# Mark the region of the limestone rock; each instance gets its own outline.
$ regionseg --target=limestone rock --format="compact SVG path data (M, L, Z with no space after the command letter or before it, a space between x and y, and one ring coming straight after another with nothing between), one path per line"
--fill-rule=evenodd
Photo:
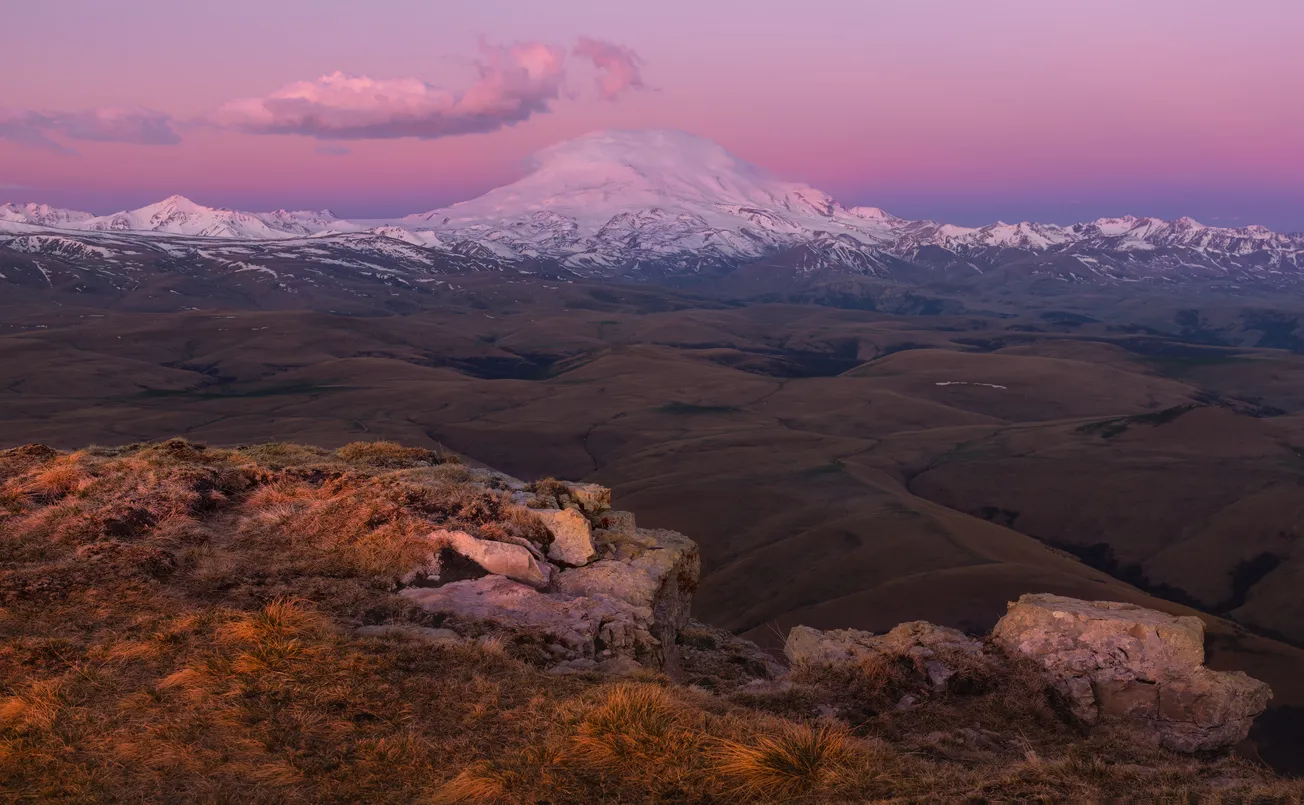
M1182 673L1204 664L1204 624L1198 617L1174 616L1130 604L1113 602L1090 602L1053 595L1023 595L1019 601L1012 604L992 634L1000 642L1014 644L1024 654L1053 657L1057 666L1070 671L1095 668L1104 657L1113 664L1125 663L1139 679L1154 681L1169 672Z
M1075 714L1088 724L1108 722L1124 726L1142 737L1181 752L1225 748L1244 739L1255 716L1264 710L1272 694L1268 686L1241 673L1221 673L1204 667L1204 625L1197 617L1172 615L1125 603L1084 601L1052 595L1029 594L1012 603L993 631L993 641L1007 652L1030 656L1048 671L1054 684L1068 699Z
M638 529L634 534L621 534L617 553L624 549L624 559L606 559L560 573L555 580L557 591L576 596L604 596L623 601L635 607L649 609L653 615L653 633L666 649L666 659L672 670L678 666L675 642L678 632L688 622L691 601L700 577L700 557L696 543L674 531Z
M882 636L858 630L833 630L825 632L804 626L792 627L785 642L784 652L793 665L824 666L857 665L867 660L900 657L908 658L920 674L926 677L934 688L944 691L961 663L983 661L983 645L957 630L921 621L902 623Z
M466 532L441 530L430 533L427 538L436 552L434 566L424 569L439 576L438 555L444 550L449 550L472 562L491 574L503 576L539 588L547 587L551 580L551 568L547 563L539 560L529 548L516 544L478 539Z
M575 597L557 593L544 593L500 576L488 576L478 579L453 582L437 588L410 587L400 592L425 610L466 620L488 622L504 628L529 632L544 638L560 647L559 659L579 659L604 660L615 657L627 657L647 665L660 665L663 657L662 645L650 630L653 620L652 611L600 593L589 596Z
M538 510L533 513L543 521L553 536L553 541L548 548L548 557L560 563L573 566L584 565L596 555L592 540L590 522L579 512L572 509Z
M611 489L595 484L586 483L568 485L570 495L579 505L586 514L595 515L611 509Z

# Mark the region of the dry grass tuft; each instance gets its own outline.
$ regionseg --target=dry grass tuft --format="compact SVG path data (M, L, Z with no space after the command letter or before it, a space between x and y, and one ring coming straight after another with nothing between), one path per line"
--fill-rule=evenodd
M716 751L719 771L735 785L738 797L794 800L828 784L848 768L855 755L854 740L846 728L839 725L790 723L782 725L773 735L761 735L752 742L724 741Z
M334 452L337 457L355 466L382 469L402 469L443 463L443 458L437 452L421 448L406 447L393 442L382 441L354 442L344 446Z
M573 756L589 765L613 770L662 761L666 756L685 751L695 751L698 741L692 732L684 728L682 709L663 688L653 685L635 685L626 684L614 687L606 692L600 705L586 715L581 723L573 740Z

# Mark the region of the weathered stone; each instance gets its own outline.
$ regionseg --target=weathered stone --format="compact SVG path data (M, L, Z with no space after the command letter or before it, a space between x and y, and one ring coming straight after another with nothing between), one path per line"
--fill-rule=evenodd
M533 513L542 520L553 536L553 541L548 548L548 557L557 562L573 566L584 565L596 555L592 540L590 522L579 512L572 509L561 510L538 510Z
M610 510L601 513L595 519L595 526L600 529L621 534L635 534L637 530L635 515L631 512Z
M633 534L620 535L623 545L632 548L628 561L602 560L583 567L565 570L556 577L555 585L560 592L580 596L609 596L637 607L650 609L653 614L652 633L666 649L666 662L673 671L678 667L675 643L678 632L688 621L692 597L700 577L700 559L697 546L693 541L673 531L640 529Z
M519 545L527 549L538 560L542 563L547 563L547 558L543 552L533 543L522 537L507 535L502 538L502 541L508 542Z
M775 658L755 644L728 631L691 620L679 631L678 640L680 658L686 682L718 692L733 690L757 679L772 679L785 675L786 669Z
M439 578L438 556L441 550L450 550L481 567L488 573L502 576L540 588L546 587L551 581L551 569L548 564L537 559L532 550L520 545L480 539L461 531L437 530L427 537L435 551L434 558L429 567L420 569Z
M858 630L833 630L825 632L803 626L792 627L785 642L784 653L794 665L823 666L857 665L868 660L897 657L909 658L919 673L927 678L932 686L944 690L962 662L982 660L983 654L982 644L957 630L920 621L901 624L882 636Z
M611 489L595 484L589 483L568 485L570 495L586 514L596 515L611 509Z
M592 659L582 658L576 658L563 661L549 667L546 672L557 675L566 675L597 672L598 663Z
M1087 724L1107 722L1125 727L1139 736L1181 752L1225 748L1245 738L1253 719L1266 708L1271 692L1267 685L1240 673L1223 673L1204 668L1203 623L1193 616L1175 616L1129 604L1110 602L1089 602L1052 595L1025 595L1015 601L993 631L993 640L1008 652L1031 656L1047 670L1053 683L1067 697L1073 712Z
M1183 673L1204 664L1204 624L1194 616L1175 616L1131 604L1112 602L1090 602L1048 594L1030 594L1011 605L992 634L999 643L1010 644L1024 654L1053 657L1066 670L1095 668L1103 658L1126 664L1138 678L1154 680L1172 672Z
M411 587L400 593L428 611L531 633L563 647L565 659L585 658L601 660L613 657L629 657L649 665L660 665L663 657L662 646L649 631L652 620L652 611L603 594L583 597L572 597L556 593L543 593L500 576L489 576L479 579L455 582L436 588Z

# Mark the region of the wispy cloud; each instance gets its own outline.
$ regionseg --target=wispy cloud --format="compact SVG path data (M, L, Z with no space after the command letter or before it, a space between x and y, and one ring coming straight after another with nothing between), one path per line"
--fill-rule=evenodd
M505 46L492 46L481 42L477 78L461 90L440 87L414 77L380 79L337 71L314 80L294 82L263 96L234 100L222 106L212 118L185 123L159 111L137 106L107 106L71 112L0 108L0 139L65 154L78 153L67 143L81 141L168 145L181 142L178 130L190 126L218 126L252 134L297 134L327 141L416 137L426 139L495 131L552 111L552 104L562 97L566 79L567 49L537 41ZM581 36L571 50L572 57L590 61L597 70L596 85L601 97L611 101L631 89L643 88L640 57L626 46ZM347 155L347 147L322 145L316 152L327 155Z
M2 110L0 114L0 139L34 148L39 148L66 154L75 154L74 150L50 138L38 124L40 120L36 113L17 110Z
M218 122L253 134L297 134L323 139L381 139L411 137L432 139L459 134L489 132L526 120L534 114L548 111L552 102L558 98L564 73L564 51L541 43L526 43L508 47L483 47L478 80L462 91L437 87L417 78L378 79L336 72L313 81L302 81L287 85L265 97L243 99L227 103L218 114Z
M350 149L343 146L332 144L322 144L315 147L315 153L322 155L335 156L340 156L350 154Z
M644 88L640 67L643 61L631 48L587 37L580 37L573 50L574 55L591 60L599 72L597 83L600 92L605 99L613 100L627 90Z
M0 138L32 147L43 148L62 153L76 153L56 138L77 141L111 142L150 145L174 145L182 140L173 127L173 119L167 114L143 107L131 106L110 106L70 112L59 112L32 110L0 110Z

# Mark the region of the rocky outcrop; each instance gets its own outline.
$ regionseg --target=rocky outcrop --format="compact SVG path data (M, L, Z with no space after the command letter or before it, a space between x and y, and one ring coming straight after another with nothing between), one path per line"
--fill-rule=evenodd
M1204 624L1199 618L1174 616L1126 603L1082 601L1053 595L1035 594L1014 601L993 632L993 642L1004 650L1033 658L1047 671L1053 683L1068 700L1074 713L1087 724L1112 723L1175 750L1187 752L1223 748L1245 739L1254 718L1265 709L1272 693L1267 685L1240 672L1218 672L1204 667Z
M924 685L936 693L948 693L960 671L977 672L977 678L998 679L1014 670L1006 657L1029 658L1046 674L1047 682L1066 698L1071 710L1083 723L1126 730L1141 740L1184 752L1227 748L1246 738L1254 718L1265 709L1271 693L1267 685L1239 672L1219 672L1204 667L1204 624L1199 618L1174 616L1130 604L1084 601L1052 595L1026 595L1011 605L986 644L953 629L922 622L904 623L882 636L855 630L821 631L800 625L791 629L783 650L793 666L808 669L826 667L873 674L875 663L908 661Z
M808 666L860 665L882 659L907 658L935 689L944 691L959 667L966 663L981 662L984 656L982 644L957 630L921 621L899 624L883 636L857 630L834 630L823 632L806 626L796 626L789 633L784 646L785 654L793 665Z
M681 534L666 530L637 529L629 533L603 531L604 547L613 558L600 560L586 566L565 570L557 577L555 585L558 591L577 596L608 596L651 611L654 634L665 648L665 660L671 669L677 668L676 636L688 621L692 600L700 575L700 558L696 543Z
M461 623L481 622L541 638L554 662L569 671L592 667L629 668L615 660L634 661L679 675L678 634L686 624L701 568L697 544L677 532L636 528L632 514L610 511L610 491L593 484L565 485L549 481L548 492L531 493L516 479L486 475L486 483L513 491L509 500L543 522L551 538L545 546L517 537L510 541L481 539L460 531L437 530L428 536L433 549L430 561L405 576L403 594L423 609Z
M1051 595L1026 595L1011 605L986 644L957 630L920 621L901 624L885 634L794 626L783 649L797 673L791 674L751 642L689 620L700 573L699 550L692 540L673 531L639 528L632 514L611 509L610 491L592 484L570 485L551 480L530 486L488 470L477 470L479 481L502 495L502 504L515 522L539 521L546 529L488 530L481 536L445 529L429 533L430 560L403 577L402 595L435 617L439 629L405 624L365 626L359 635L405 637L438 646L474 635L509 633L555 673L642 674L648 667L701 687L753 696L766 694L820 697L847 680L843 673L866 674L891 694L885 707L906 712L934 699L968 694L1016 671L1015 658L1029 658L1046 676L1045 684L1033 678L1033 691L1054 687L1082 723L1125 729L1146 741L1184 752L1225 748L1243 740L1272 695L1267 686L1241 673L1218 672L1204 667L1204 625L1198 618L1173 616L1129 604L1083 601ZM864 704L816 702L817 713L853 713ZM839 674L809 674L819 668L839 668Z

